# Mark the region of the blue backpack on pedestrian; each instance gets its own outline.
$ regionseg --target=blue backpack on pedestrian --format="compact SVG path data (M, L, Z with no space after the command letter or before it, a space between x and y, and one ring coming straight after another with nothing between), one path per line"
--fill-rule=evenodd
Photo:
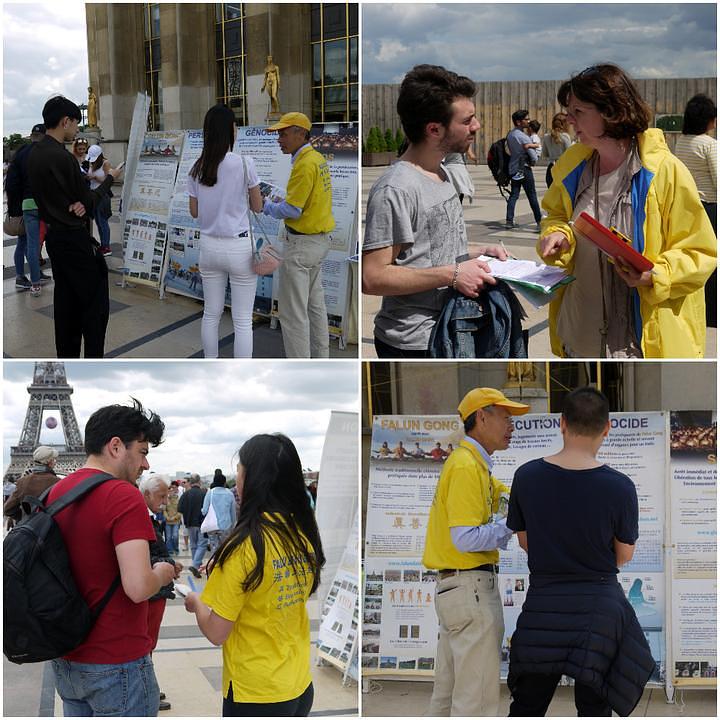
M86 639L98 617L122 581L119 574L98 604L92 610L87 604L73 579L68 555L62 535L54 517L68 506L113 476L106 473L97 473L86 479L47 507L45 503L51 487L39 497L26 496L23 501L24 517L6 536L3 543L4 601L3 651L8 660L18 664L46 661L64 656L77 647Z

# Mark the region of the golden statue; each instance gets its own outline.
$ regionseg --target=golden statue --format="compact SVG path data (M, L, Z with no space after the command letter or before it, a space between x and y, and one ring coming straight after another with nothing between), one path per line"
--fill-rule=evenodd
M267 89L271 104L271 113L280 113L280 107L278 99L278 93L280 85L280 71L278 66L273 62L272 55L268 55L264 73L264 78L263 85L261 89L261 93Z
M96 95L91 87L88 87L88 100L87 111L88 127L98 127L97 120L97 99Z
M507 381L504 387L516 387L526 385L537 385L537 379L535 367L533 362L522 362L512 361L507 363Z

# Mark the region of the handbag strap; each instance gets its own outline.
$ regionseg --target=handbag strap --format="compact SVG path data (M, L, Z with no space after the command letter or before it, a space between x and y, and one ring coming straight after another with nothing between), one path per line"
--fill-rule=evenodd
M245 188L247 195L246 203L247 201L248 229L248 234L251 245L251 252L255 252L255 246L252 227L252 212L250 207L249 192L249 180L247 172L247 168L246 159L242 153L241 157L243 165Z

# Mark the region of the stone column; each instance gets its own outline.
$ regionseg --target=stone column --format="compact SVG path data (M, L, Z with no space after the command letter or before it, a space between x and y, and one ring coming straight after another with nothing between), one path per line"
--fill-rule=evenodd
M160 7L160 21L162 104L163 129L182 129L201 128L206 111L215 103L214 84L214 68L215 46L214 22L215 4L198 3L162 3Z
M89 73L89 81L98 98L98 123L102 131L102 138L106 140L124 141L128 139L137 92L145 92L142 5L125 3L117 4L88 4L86 9ZM79 104L86 104L87 97L73 100Z

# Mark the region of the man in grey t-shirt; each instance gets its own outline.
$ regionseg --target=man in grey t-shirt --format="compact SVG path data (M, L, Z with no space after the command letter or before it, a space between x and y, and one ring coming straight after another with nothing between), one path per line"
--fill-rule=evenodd
M375 348L379 358L426 357L431 331L447 298L448 287L476 298L485 284L496 284L487 264L468 257L466 232L459 197L441 166L442 157L451 152L467 152L478 128L473 99L476 89L472 81L438 66L418 65L407 74L402 82L397 108L409 146L399 161L388 169L373 186L369 193L363 247L362 281L364 293L383 296L381 308L375 319ZM506 260L504 249L490 246L480 251Z
M538 202L533 173L528 160L528 149L541 147L539 143L533 143L530 137L525 133L525 128L529 127L528 110L516 110L512 115L514 127L507 136L507 146L510 154L509 171L511 178L511 190L507 201L506 216L506 227L511 228L515 226L514 219L515 206L520 194L520 188L524 189L538 227L542 216Z

